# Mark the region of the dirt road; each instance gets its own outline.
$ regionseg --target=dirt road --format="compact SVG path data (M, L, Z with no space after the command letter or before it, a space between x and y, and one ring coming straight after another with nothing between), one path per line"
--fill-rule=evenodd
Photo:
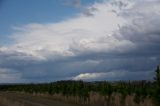
M74 104L75 105L67 103L56 100L48 96L40 96L29 94L24 93L8 92L0 92L0 106L77 106Z

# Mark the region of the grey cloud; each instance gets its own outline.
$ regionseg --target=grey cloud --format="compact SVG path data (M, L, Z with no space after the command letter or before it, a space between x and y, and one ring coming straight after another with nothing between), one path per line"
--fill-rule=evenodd
M141 8L149 8L153 6L154 5L154 6L157 9L151 11L152 10L148 10L148 12L143 12L143 9L142 12L139 6L135 8L139 8L139 13L135 14L134 14L133 18L134 17L136 17L135 15L138 17L142 17L141 18L134 18L131 23L131 24L128 25L121 28L120 29L115 35L116 38L117 36L117 39L125 39L130 41L136 45L136 48L132 50L132 54L151 56L155 56L159 57L160 51L160 43L159 45L160 39L160 30L159 25L160 27L160 21L159 19L160 13L157 14L157 10L158 12L157 8L160 9L159 7L160 3L150 4L150 2L147 2L149 3L144 5L148 7L146 7L142 6ZM140 12L144 13L140 15L139 14ZM134 9L130 11L134 11ZM132 16L128 16L131 17L133 16L131 15Z
M8 83L21 82L22 80L22 82L25 80L21 79L21 73L18 71L12 69L4 68L0 68L0 83Z
M86 8L83 10L83 14L88 17L89 16L94 16L94 12L98 11L98 8L94 7L89 7L91 8Z
M8 67L11 69L17 70L17 71L22 74L22 78L26 80L31 82L34 81L52 81L61 79L65 79L70 78L70 79L74 76L79 75L79 74L88 72L90 73L95 72L99 73L104 72L112 72L112 71L116 72L120 72L126 69L128 74L124 75L126 76L118 77L117 75L118 79L122 79L126 80L128 79L133 80L135 79L134 75L135 76L137 76L136 79L151 79L153 76L153 72L154 68L160 61L160 59L150 58L145 58L147 57L142 58L136 57L138 58L132 57L134 58L128 57L130 58L125 58L121 57L117 58L118 57L112 58L107 56L102 58L98 57L96 58L92 58L90 57L86 58L84 54L84 58L82 59L83 56L77 57L79 56L77 56L73 58L68 58L63 60L55 61L48 61L40 62L35 64L28 62L27 64L23 65L24 64L23 62L19 62L16 66L12 64L13 60L12 60L10 64L9 62L7 63L11 65ZM147 73L149 72L148 71L152 73L150 76L147 74L147 76L143 76L143 74ZM112 80L116 79L116 78L106 77L107 80ZM97 54L94 56L99 55L101 54ZM105 80L105 77L102 79ZM133 75L133 76L132 78L131 75ZM130 76L128 76L129 73ZM135 74L130 74L133 73Z
M82 7L81 0L62 0L63 4L67 6L73 6L71 7L81 8L83 11L83 15L88 16L94 16L94 12L98 10L98 8L94 7L89 7L85 8L83 5Z
M63 4L63 5L70 6L78 8L81 7L81 0L62 0Z

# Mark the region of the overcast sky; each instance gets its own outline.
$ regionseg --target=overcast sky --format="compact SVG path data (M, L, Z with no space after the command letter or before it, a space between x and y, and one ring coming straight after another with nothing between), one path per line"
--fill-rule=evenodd
M154 76L154 71L157 65L160 64L160 0L1 0L0 3L0 83L31 82L45 82L61 80L83 80L87 81L104 80L114 81L121 80L152 80Z

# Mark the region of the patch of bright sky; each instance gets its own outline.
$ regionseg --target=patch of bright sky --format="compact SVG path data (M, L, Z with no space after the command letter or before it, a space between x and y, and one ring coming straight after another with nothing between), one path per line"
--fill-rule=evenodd
M64 2L68 1L66 0L0 0L0 22L0 45L6 44L10 44L11 42L11 40L9 40L9 34L10 36L13 31L12 27L17 26L19 26L31 23L54 23L70 18L74 16L81 11L81 8L76 8L73 6L68 6L64 5ZM82 6L91 4L95 2L96 1L102 1L100 0L81 0L81 4Z

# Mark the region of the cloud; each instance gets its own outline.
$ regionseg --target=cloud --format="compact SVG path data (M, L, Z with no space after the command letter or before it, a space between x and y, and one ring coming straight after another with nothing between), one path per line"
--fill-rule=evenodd
M81 7L81 0L62 0L64 5L67 6L72 6L77 8Z
M146 73L142 72L138 72L140 73L134 72L125 71L121 70L122 71L113 71L109 72L93 73L83 73L76 76L71 79L76 80L85 80L87 81L100 80L116 81L121 80L125 80L129 79L125 77L128 76L126 77L131 77L130 80L143 80L143 78L148 77L146 78L151 79L153 78L149 75L152 74L153 76L153 72L149 71L145 72ZM138 76L138 78L136 79L133 78L133 76ZM141 77L142 76L144 77Z
M19 27L21 28L15 27L19 30L11 36L15 37L14 38L16 43L14 47L21 51L26 53L28 51L29 54L34 55L41 56L45 58L49 55L55 54L55 55L59 54L63 56L71 56L76 55L76 51L81 52L87 52L94 51L92 52L103 51L100 49L104 49L104 47L110 51L110 49L113 50L118 47L121 46L128 44L128 46L133 44L129 41L123 40L120 41L116 39L112 36L108 36L112 34L114 30L118 29L118 26L124 25L123 24L125 20L120 17L119 17L114 13L110 11L110 7L106 8L105 4L99 5L101 4L95 4L95 8L99 8L99 11L95 11L94 16L95 17L89 17L82 14L78 14L80 15L71 19L54 24L32 24L34 23L27 25ZM114 47L110 47L111 44ZM102 40L104 39L109 39L107 40Z
M106 73L85 73L83 74L77 75L77 76L72 79L74 80L81 80L94 79L104 76Z
M8 69L0 68L0 83L8 83L17 82L21 82L22 81L21 77L21 73L20 73L17 71Z
M159 21L160 13L160 2L156 0L153 1L149 0L109 0L102 2L98 3L96 2L92 5L86 7L88 13L84 13L84 12L76 14L75 17L55 23L48 23L44 24L36 23L31 23L26 25L18 26L13 27L15 31L11 36L15 43L7 46L0 46L0 68L3 69L15 70L23 81L29 82L36 81L48 81L66 79L70 79L99 80L109 80L152 79L154 75L154 67L160 63L160 31L160 19ZM9 76L9 74L5 74ZM7 72L10 73L11 71Z

